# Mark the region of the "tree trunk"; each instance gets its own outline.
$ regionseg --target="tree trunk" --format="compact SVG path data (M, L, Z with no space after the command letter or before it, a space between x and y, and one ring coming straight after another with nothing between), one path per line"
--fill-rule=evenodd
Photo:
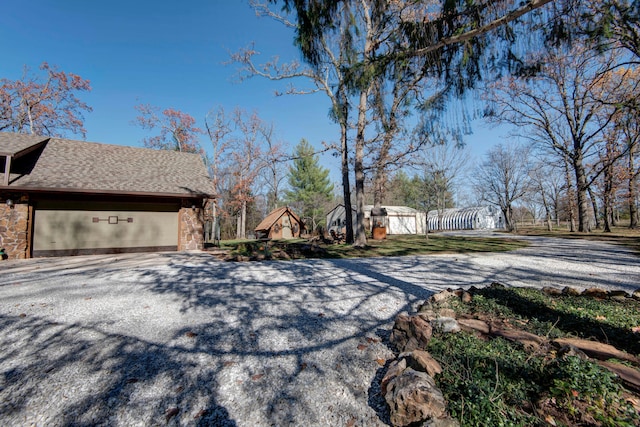
M595 220L595 228L598 229L601 227L601 223L599 213L597 201L597 199L594 194L590 186L588 188L588 194L593 208L593 212Z
M501 208L505 221L505 227L507 231L511 232L513 231L513 227L511 211L511 206L505 206Z
M342 111L344 115L341 119L340 127L341 127L341 166L343 195L343 202L345 209L346 228L345 233L346 243L351 244L354 242L353 215L351 201L351 193L349 175L348 142L347 116L348 112L348 107L346 103L346 99L343 99L344 105L343 103Z
M638 228L639 220L637 201L638 196L637 191L637 176L635 172L634 157L635 147L629 150L628 159L628 163L629 183L628 187L629 197L630 227L632 229Z
M590 232L590 224L588 192L588 188L586 172L583 164L581 152L577 151L573 157L573 165L575 173L577 191L578 215L578 231L587 233Z
M576 227L575 226L575 196L573 190L574 186L570 176L569 165L568 159L565 157L564 165L565 177L567 185L567 193L569 216L569 232L575 232Z
M553 227L552 228L551 211L547 198L546 193L543 186L540 186L542 200L545 211L545 218L547 226L548 231L552 231Z
M354 242L354 247L365 247L367 242L366 237L364 223L364 183L365 179L364 166L364 153L365 135L368 89L363 89L360 93L360 97L358 111L358 116L356 140L355 145L355 160L354 164L356 195L356 228Z

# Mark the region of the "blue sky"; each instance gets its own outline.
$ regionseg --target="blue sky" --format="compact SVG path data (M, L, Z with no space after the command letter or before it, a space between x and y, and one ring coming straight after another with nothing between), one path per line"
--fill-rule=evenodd
M235 81L236 66L223 64L229 59L229 52L248 46L252 41L265 60L277 54L283 61L301 58L293 43L293 32L266 18L258 18L245 0L194 0L184 1L113 0L106 2L74 0L4 0L0 16L0 78L19 79L25 65L35 70L44 60L64 71L75 73L91 81L92 91L81 98L94 109L84 117L88 141L137 146L147 133L131 124L136 115L134 106L141 103L176 109L193 115L201 126L206 112L221 105L229 112L237 107L256 112L262 119L274 125L278 136L292 148L304 137L316 147L323 141L336 142L340 132L328 117L330 102L323 94L275 97L274 90L284 87L270 81L256 78L240 83ZM491 135L505 134L482 126L474 126L474 133L466 139L473 155L479 156L499 138ZM322 163L331 170L331 177L338 182L339 159L324 155Z

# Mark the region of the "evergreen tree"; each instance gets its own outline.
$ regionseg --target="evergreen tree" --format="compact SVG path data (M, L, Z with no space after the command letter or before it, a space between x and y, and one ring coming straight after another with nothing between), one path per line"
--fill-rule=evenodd
M329 178L329 170L320 166L318 157L314 152L313 147L303 138L295 148L293 164L289 167L288 178L289 189L285 191L285 198L288 203L298 209L306 223L309 230L313 229L324 221L325 204L332 199L333 186Z

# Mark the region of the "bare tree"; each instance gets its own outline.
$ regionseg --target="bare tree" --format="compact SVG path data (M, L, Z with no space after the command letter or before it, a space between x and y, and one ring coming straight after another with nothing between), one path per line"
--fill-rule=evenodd
M466 169L470 161L468 150L452 141L449 141L429 147L424 147L419 151L418 165L422 170L424 182L429 185L427 190L432 197L433 201L431 204L438 212L438 229L441 229L441 221L445 209L450 207L447 202L453 198L453 194L456 186L456 182L460 177L461 173Z
M616 60L615 52L609 51L605 56L577 44L571 51L556 50L546 53L544 62L536 74L526 79L505 78L493 85L493 104L490 116L492 121L511 123L518 128L519 135L544 148L549 149L561 158L568 161L575 176L578 216L578 231L586 232L590 231L588 188L590 184L602 171L602 166L589 177L585 159L595 155L602 140L602 132L613 121L614 112L602 100L602 82ZM540 58L535 58L534 63L540 64Z
M473 185L476 192L482 195L483 201L496 205L503 213L507 230L513 231L515 225L513 221L513 204L529 193L532 187L531 181L530 148L525 145L506 145L498 144L488 151L485 159L476 169L473 175Z

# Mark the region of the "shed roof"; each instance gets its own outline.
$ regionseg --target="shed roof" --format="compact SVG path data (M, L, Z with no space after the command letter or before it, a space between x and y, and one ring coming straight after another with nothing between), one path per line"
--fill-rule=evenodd
M413 208L406 206L395 206L381 205L382 208L386 209L388 215L416 215L419 211ZM374 206L372 205L365 205L364 208L366 212L370 212Z
M253 231L266 231L270 229L278 220L283 215L288 212L297 222L301 224L302 222L298 216L288 207L284 206L276 209L269 213L256 227Z
M174 196L210 196L213 192L212 185L203 161L198 154L87 142L50 137L7 133L0 133L0 156L12 156L12 161L8 187L3 186L0 180L0 187L14 190L122 194L136 194ZM0 162L0 168L4 173L5 162Z

